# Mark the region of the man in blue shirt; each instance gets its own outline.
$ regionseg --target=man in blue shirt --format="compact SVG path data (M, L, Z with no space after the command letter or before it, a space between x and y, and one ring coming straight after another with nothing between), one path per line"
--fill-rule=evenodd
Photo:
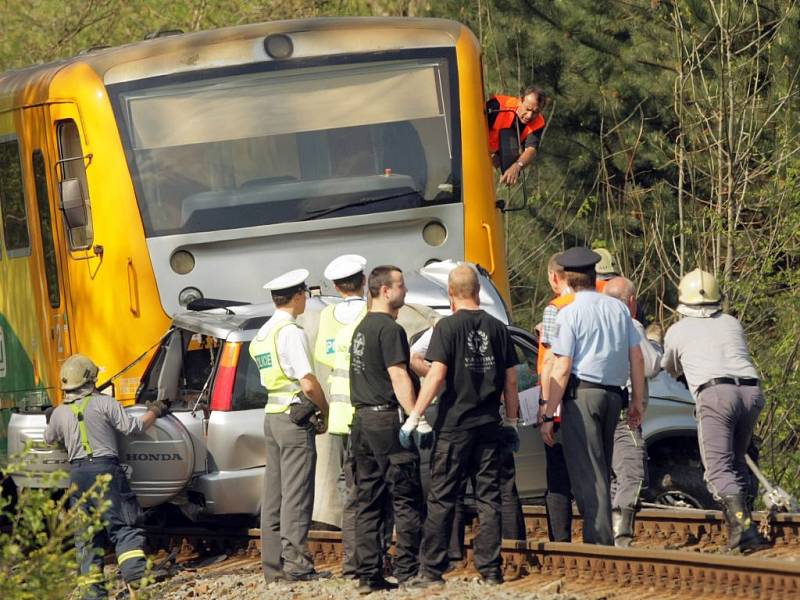
M564 268L568 285L576 294L574 301L559 311L556 321L558 333L550 348L556 358L551 373L549 397L540 431L545 443L552 446L554 413L560 404L562 441L573 492L584 520L583 543L614 544L611 520L610 485L611 463L614 434L620 412L628 399L626 384L630 373L633 396L627 409L630 427L639 427L643 414L644 367L639 334L634 328L626 307L618 300L595 292L595 266L600 259L599 255L586 248L576 247L565 251L557 260Z

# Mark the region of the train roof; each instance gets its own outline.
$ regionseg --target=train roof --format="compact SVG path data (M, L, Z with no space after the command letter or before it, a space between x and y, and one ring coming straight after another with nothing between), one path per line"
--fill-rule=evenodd
M440 19L389 17L335 17L277 21L237 26L197 32L181 33L130 43L122 46L92 49L74 56L45 64L36 65L0 74L0 110L9 110L9 100L15 98L14 107L46 102L48 84L62 71L72 65L83 64L95 71L107 84L161 74L227 65L254 61L253 44L271 34L302 34L310 32L327 32L331 34L331 54L347 52L368 43L370 50L452 46L467 29L458 22ZM215 55L204 54L211 48L215 49ZM270 60L262 50L262 60ZM24 100L16 97L25 91ZM321 54L317 47L315 56Z

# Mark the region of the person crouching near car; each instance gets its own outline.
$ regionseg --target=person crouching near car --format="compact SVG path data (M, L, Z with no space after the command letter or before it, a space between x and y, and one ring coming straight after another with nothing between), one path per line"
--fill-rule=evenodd
M469 264L461 264L449 273L448 291L453 315L441 319L434 330L426 356L431 365L416 404L401 432L407 439L434 398L444 386L434 429L437 437L431 462L431 487L427 501L427 515L423 529L420 575L409 584L409 588L426 588L444 584L442 576L448 566L448 545L455 507L466 479L472 478L480 526L474 545L475 566L486 584L502 584L500 548L502 535L500 476L504 438L501 428L500 414L501 398L505 405L504 425L510 429L511 445L518 448L519 440L516 430L519 406L516 365L518 361L510 336L504 324L481 309L479 305L480 284L476 268Z
M139 585L146 569L146 559L144 551L145 536L139 522L142 511L120 464L116 433L129 435L143 432L154 424L156 419L168 413L168 405L161 401L151 402L141 417L131 417L113 397L101 394L95 389L98 368L90 358L80 354L73 354L64 361L60 370L60 385L64 393L64 402L54 409L50 408L46 413L48 423L44 436L45 444L61 442L66 446L70 468L70 484L76 488L70 501L73 505L93 486L100 475L110 475L110 482L103 500L110 502L107 511L103 514L104 528L92 537L88 544L76 541L80 570L84 576L96 570L97 580L90 585L83 598L94 599L106 597L106 589L102 582L104 540L106 536L113 542L119 568L124 580L131 590ZM92 511L97 502L92 502L80 507L87 512Z
M304 269L296 269L267 282L263 288L270 290L275 309L273 316L261 327L250 345L250 353L259 370L261 382L267 391L264 426L266 449L264 488L261 511L261 544L262 568L267 584L279 581L306 581L330 577L330 572L317 572L306 550L306 543L311 523L314 495L316 455L315 434L324 432L328 409L324 393L313 371L307 339L295 319L305 311L307 295L306 279L309 273Z
M682 318L666 331L662 368L675 378L683 373L696 403L697 433L706 484L715 499L722 503L724 516L728 526L728 549L748 552L759 549L764 544L751 517L747 499L750 483L746 455L759 415L765 404L758 374L750 356L743 327L737 318L722 311L720 288L713 274L696 268L680 280L677 312Z
M369 311L353 332L350 350L350 377L351 401L355 411L351 431L351 448L355 462L357 494L357 506L355 523L357 572L359 577L358 594L366 594L398 587L383 577L384 558L383 533L387 512L387 498L391 498L397 535L394 574L402 584L418 573L422 499L419 469L419 453L412 444L401 445L399 435L405 414L413 412L418 379L410 370L409 344L404 330L396 321L407 291L402 271L395 266L385 265L374 268L367 279L371 302ZM429 426L421 429L426 439L433 434Z

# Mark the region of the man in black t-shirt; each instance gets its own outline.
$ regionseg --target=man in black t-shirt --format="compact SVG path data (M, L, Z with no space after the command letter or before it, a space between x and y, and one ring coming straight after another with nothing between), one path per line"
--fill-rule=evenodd
M419 454L412 445L409 450L401 445L399 435L405 412L410 414L414 407L418 381L409 369L409 346L405 332L396 321L398 311L404 304L406 289L402 273L398 267L381 266L373 269L368 280L371 309L354 331L351 345L350 380L351 402L355 409L351 433L352 452L355 460L357 493L356 528L356 556L359 585L358 591L365 594L395 587L383 578L383 550L381 542L387 494L391 496L397 533L395 575L401 583L416 575L419 567L418 559L423 502L419 474Z
M506 423L517 445L516 427L519 405L515 365L518 361L510 336L504 324L479 308L479 276L473 266L463 263L451 271L448 282L448 292L454 314L441 320L434 330L426 359L432 363L415 407L403 429L407 429L425 410L444 385L435 426L437 437L431 462L431 481L420 556L421 572L412 585L421 588L443 583L442 575L448 566L447 548L456 503L465 479L472 478L480 525L474 544L475 565L485 583L496 584L503 582L500 570L501 522L501 497L499 483L501 463L501 437L500 412L501 398L505 405Z

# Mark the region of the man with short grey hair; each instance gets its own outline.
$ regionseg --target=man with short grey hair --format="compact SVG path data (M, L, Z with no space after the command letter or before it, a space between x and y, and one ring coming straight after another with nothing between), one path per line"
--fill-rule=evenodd
M639 507L640 492L647 487L647 450L641 426L632 427L628 420L626 411L622 410L615 432L612 459L611 499L612 507L612 523L615 545L621 547L628 547L633 539L635 514ZM642 324L635 318L637 302L635 285L625 277L616 277L607 281L603 293L619 300L625 305L631 315L634 327L641 337L640 346L644 360L644 371L645 379L643 397L643 406L646 411L648 397L647 379L654 377L660 371L661 352L655 348L647 338ZM627 391L631 392L629 379Z

